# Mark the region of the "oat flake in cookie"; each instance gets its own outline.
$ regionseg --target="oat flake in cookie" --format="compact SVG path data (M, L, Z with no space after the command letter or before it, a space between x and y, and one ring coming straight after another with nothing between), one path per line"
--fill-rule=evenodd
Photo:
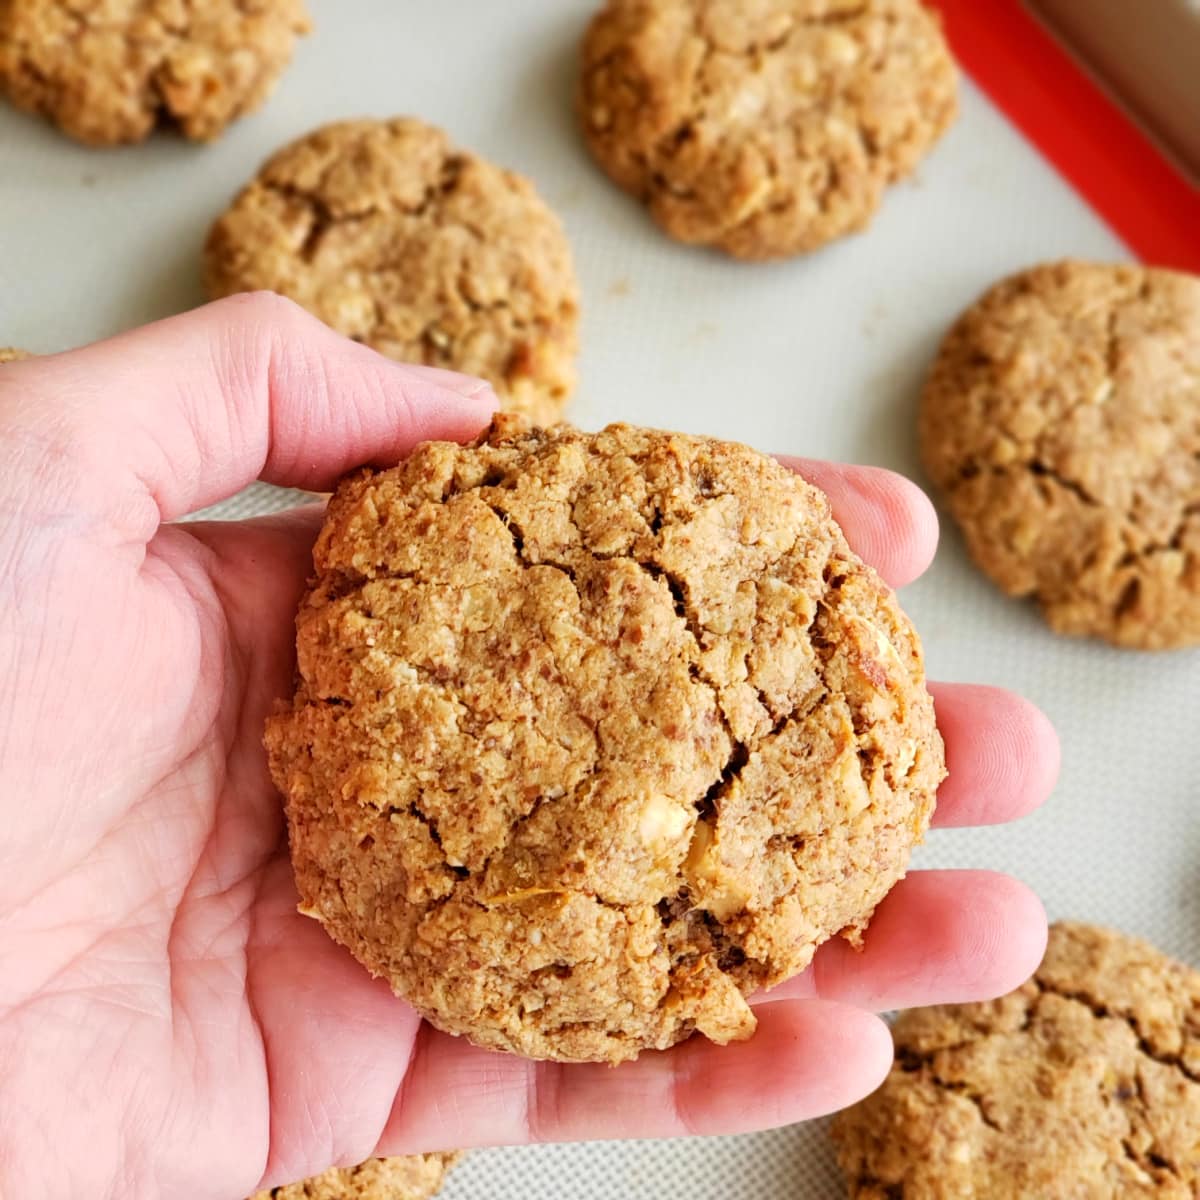
M1060 633L1098 636L1120 646L1160 649L1200 644L1200 278L1138 266L1062 262L1030 269L998 284L959 319L942 346L925 388L920 423L922 450L929 474L945 493L975 561L1010 595L1036 597L1049 624Z
M84 0L3 0L0 4L0 91L18 107L46 115L76 140L97 146L141 141L158 125L174 126L190 139L213 140L232 120L260 106L291 58L296 38L309 30L303 0Z
M326 126L289 145L272 157L213 227L204 254L204 280L210 297L263 288L288 295L335 329L394 358L458 370L490 380L506 408L523 412L540 425L557 421L574 385L578 313L577 286L569 246L560 223L525 179L452 146L442 131L412 119L353 121Z
M894 1027L898 1061L881 1090L835 1119L833 1134L853 1200L1136 1200L1193 1200L1200 1192L1200 974L1135 938L1085 925L1064 923L1052 927L1046 957L1031 982L995 1002L936 1007L904 1013Z
M598 163L620 186L642 199L667 233L680 241L714 245L742 259L766 259L808 251L868 225L888 185L909 175L951 123L957 111L957 73L936 17L917 0L610 0L593 20L583 43L579 106L585 139Z
M334 1169L294 1184L257 1193L249 1200L429 1200L439 1192L449 1169L458 1158L457 1154L436 1153L414 1156L372 1159L356 1167Z
M355 474L340 485L315 548L316 579L298 617L299 682L292 709L269 720L266 738L272 774L286 799L293 858L303 909L443 1030L537 1059L621 1061L701 1032L718 1043L750 1036L756 1023L744 997L803 969L820 943L840 933L854 941L907 864L930 819L944 763L916 635L887 586L850 551L823 495L771 459L738 445L617 425L595 435L560 426L544 433L506 415L473 447L428 442L394 470Z

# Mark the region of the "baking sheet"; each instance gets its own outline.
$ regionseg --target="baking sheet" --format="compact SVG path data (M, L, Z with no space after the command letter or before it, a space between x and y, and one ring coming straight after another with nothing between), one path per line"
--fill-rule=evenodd
M921 374L947 322L996 277L1038 260L1066 255L1125 258L1125 249L968 83L958 124L912 182L895 188L871 231L802 260L754 267L672 244L592 167L576 134L570 106L576 46L591 5L587 0L442 0L436 5L377 0L310 0L316 26L269 106L208 149L159 136L146 146L98 153L74 146L42 123L0 108L0 342L50 352L200 303L196 263L207 225L270 150L323 120L410 112L445 126L461 143L529 175L564 219L575 250L585 300L581 383L571 416L590 429L615 418L737 438L765 449L879 464L917 476L912 417ZM935 832L917 865L1006 869L1032 884L1052 912L1117 925L1200 964L1200 890L1193 864L1200 858L1200 652L1147 657L1054 638L1028 607L1006 600L968 566L958 535L947 527L937 563L903 598L924 637L933 676L1008 685L1041 703L1058 725L1066 752L1061 786L1042 813L1008 829ZM842 1194L820 1122L756 1136L477 1152L451 1177L446 1200L822 1200ZM292 496L259 486L218 511L235 517L291 503Z

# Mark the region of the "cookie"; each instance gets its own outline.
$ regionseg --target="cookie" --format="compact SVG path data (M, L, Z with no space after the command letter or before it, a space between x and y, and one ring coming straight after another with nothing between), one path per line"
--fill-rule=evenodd
M118 4L72 3L67 0L8 0L0 5L0 92L20 108L47 116L72 138L97 146L142 141L159 125L177 128L188 138L205 141L216 138L231 121L261 105L290 59L296 38L309 30L303 0L122 0Z
M249 1200L428 1200L440 1191L446 1175L459 1156L451 1153L434 1153L422 1155L371 1159L356 1167L334 1169L295 1184L261 1191Z
M338 331L396 359L454 369L490 380L506 407L524 412L541 425L556 421L573 387L579 301L570 250L560 223L525 179L452 146L443 132L413 119L338 123L315 131L278 152L213 227L204 253L204 279L210 297L265 288L291 297Z
M669 235L683 242L716 246L740 259L769 259L809 251L868 225L888 185L907 176L951 124L957 112L957 72L935 15L915 0L610 0L594 19L583 42L579 107L586 142L598 163L621 187L639 197Z
M1158 649L1200 644L1200 277L1136 266L1066 262L1032 268L998 284L962 316L946 338L924 389L919 433L927 471L944 492L975 561L1008 595L1036 597L1049 624L1061 634L1097 636L1119 646Z
M0 364L23 359L29 357L27 353L21 350L14 348L8 348L0 347Z
M271 718L265 735L273 778L286 798L293 861L303 910L442 1030L536 1059L618 1062L700 1032L718 1043L750 1036L756 1023L745 997L804 969L819 944L839 933L855 942L875 907L901 876L930 819L944 763L917 637L889 588L850 551L823 495L773 460L739 445L618 425L592 435L562 425L545 432L504 414L474 446L427 442L396 469L355 474L338 487L314 551L316 578L298 616L298 685L291 709Z
M1052 927L1046 958L1032 980L997 1002L936 1007L904 1013L895 1024L897 1062L880 1091L834 1119L833 1135L853 1200L960 1200L971 1197L990 1200L1193 1200L1200 1192L1200 974L1132 937L1084 925L1064 923Z

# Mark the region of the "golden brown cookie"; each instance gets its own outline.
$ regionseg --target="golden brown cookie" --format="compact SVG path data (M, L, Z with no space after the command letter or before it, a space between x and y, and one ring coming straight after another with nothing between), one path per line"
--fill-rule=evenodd
M1135 1200L1192 1200L1200 1194L1200 974L1134 938L1084 925L1063 922L1052 928L1046 958L1031 982L992 1003L943 1006L904 1013L895 1024L897 1062L881 1090L835 1119L833 1134L853 1200Z
M212 228L204 255L204 280L211 297L265 288L291 297L338 331L396 359L450 368L490 380L506 407L524 412L541 425L556 421L573 387L579 298L570 250L560 223L525 179L452 146L442 131L412 119L337 123L315 131L278 152Z
M935 15L915 0L609 0L591 24L584 41L579 105L585 138L596 160L619 185L642 199L663 229L680 241L713 245L743 259L766 259L808 251L868 225L887 185L906 177L952 122L957 110L957 72Z
M561 425L545 433L504 415L475 446L428 442L396 469L352 475L337 490L315 549L316 579L298 617L299 683L291 710L270 719L266 739L273 776L285 798L302 909L443 1030L537 1059L621 1061L701 1032L718 1043L751 1035L756 1023L744 997L804 969L818 944L840 933L853 942L904 869L929 823L944 763L917 637L889 588L850 551L823 495L773 460L739 445L618 425L591 435Z
M439 1192L448 1171L460 1156L452 1153L434 1153L422 1155L371 1159L356 1167L335 1169L291 1185L265 1190L256 1194L249 1200L428 1200Z
M975 561L1010 596L1036 596L1050 625L1060 633L1097 636L1121 646L1155 649L1200 644L1200 278L1137 266L1064 262L1032 268L1000 283L966 312L948 334L925 387L919 433L928 472L945 493Z
M27 353L19 349L0 347L0 364L13 361L17 361L29 357Z
M87 144L104 145L141 141L158 125L171 125L193 140L212 140L233 120L261 105L292 56L294 41L310 27L302 0L113 0L107 3L73 3L68 0L1 0L0 5L0 91L20 108L49 116L65 133Z

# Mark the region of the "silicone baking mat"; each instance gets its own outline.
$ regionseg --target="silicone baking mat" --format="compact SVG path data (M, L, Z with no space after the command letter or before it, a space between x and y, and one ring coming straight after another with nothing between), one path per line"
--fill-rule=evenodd
M269 106L208 149L162 137L143 147L99 153L77 148L41 123L0 108L0 341L49 352L199 303L196 260L208 223L270 150L317 123L342 116L410 112L446 126L460 142L531 176L566 223L576 254L585 302L580 388L570 415L588 429L618 419L733 437L767 449L884 465L918 477L912 421L921 375L946 324L995 278L1031 263L1059 256L1130 257L1123 244L975 85L963 84L961 119L912 181L893 190L871 230L810 257L774 265L741 265L672 244L592 167L575 133L571 102L576 47L590 0L442 0L438 3L310 0L316 26ZM1028 607L1004 599L968 565L959 536L948 526L936 565L903 599L925 638L933 675L1005 685L1027 694L1050 712L1064 740L1065 762L1060 789L1041 813L1011 828L936 833L919 855L918 865L989 867L1015 873L1037 889L1051 913L1109 923L1151 938L1170 952L1200 964L1200 653L1145 656L1054 638ZM842 1194L820 1122L750 1137L488 1151L471 1155L446 1188L447 1200L824 1200ZM291 496L256 487L219 511L230 518L290 503Z

